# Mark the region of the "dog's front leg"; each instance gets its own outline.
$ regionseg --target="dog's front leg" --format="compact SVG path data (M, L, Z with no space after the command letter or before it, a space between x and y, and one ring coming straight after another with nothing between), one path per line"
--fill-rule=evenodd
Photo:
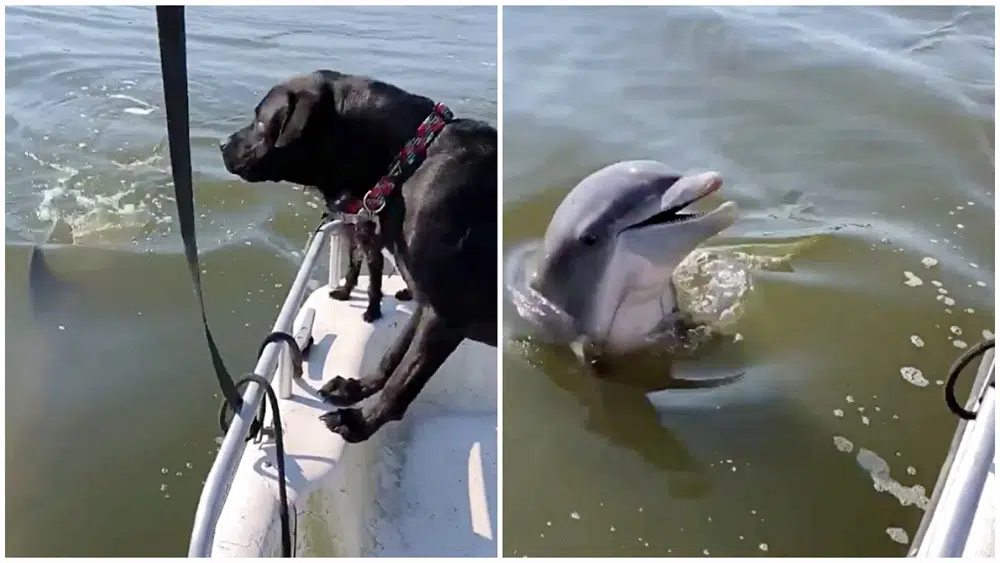
M369 274L368 305L366 310L362 316L363 320L370 323L382 317L381 306L382 296L382 284L384 265L384 258L381 252L381 248L380 241L373 239L367 239L363 245L366 253Z
M347 272L343 282L330 292L330 297L336 300L345 301L349 299L352 291L357 285L360 274L362 260L360 247L355 226L348 226L342 231L347 238L349 250L348 255L349 259Z
M319 390L319 395L326 401L334 405L341 406L351 405L367 398L382 390L388 380L402 360L413 339L423 311L423 307L417 307L397 337L383 355L375 371L359 379L347 378L340 375L336 376Z
M321 417L328 429L342 436L346 441L354 443L366 440L389 421L400 420L422 389L464 338L463 327L450 326L431 309L420 306L424 310L416 324L415 334L399 365L393 372L381 393L378 402L369 407L342 409L325 414Z

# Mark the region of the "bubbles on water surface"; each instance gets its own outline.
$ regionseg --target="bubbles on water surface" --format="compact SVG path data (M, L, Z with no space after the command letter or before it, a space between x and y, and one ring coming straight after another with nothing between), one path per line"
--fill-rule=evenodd
M923 280L918 277L910 271L905 271L903 272L905 279L903 284L912 287L918 287L923 285Z
M845 453L849 453L853 451L854 445L850 440L844 437L840 436L834 436L833 439L836 449L840 451Z
M923 376L922 371L917 368L910 366L905 366L900 369L900 373L903 379L909 383L918 387L926 387L929 383L927 379Z
M862 468L869 472L873 482L874 489L879 492L887 492L898 500L902 506L914 505L925 511L929 503L925 488L921 485L915 485L908 487L903 485L891 477L890 470L888 463L872 451L861 447L857 454L856 461Z
M906 546L909 542L909 538L907 532L903 529L899 527L890 527L885 530L890 539L895 542Z

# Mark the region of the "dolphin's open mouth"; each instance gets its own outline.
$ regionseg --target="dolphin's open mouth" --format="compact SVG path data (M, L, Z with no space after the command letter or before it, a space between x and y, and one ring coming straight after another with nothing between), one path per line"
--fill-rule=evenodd
M702 212L684 211L689 206L713 193L722 187L723 181L720 175L715 173L705 173L698 176L698 185L682 202L675 204L628 228L632 229L649 226L676 223L692 220L704 216L713 211Z

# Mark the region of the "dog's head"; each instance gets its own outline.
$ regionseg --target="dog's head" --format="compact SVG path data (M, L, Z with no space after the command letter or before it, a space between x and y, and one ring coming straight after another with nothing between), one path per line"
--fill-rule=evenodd
M313 152L322 145L322 136L333 114L332 92L320 74L314 73L290 79L273 87L257 105L252 123L229 136L220 146L226 170L249 182L286 181L314 186L316 178L309 177L313 174Z

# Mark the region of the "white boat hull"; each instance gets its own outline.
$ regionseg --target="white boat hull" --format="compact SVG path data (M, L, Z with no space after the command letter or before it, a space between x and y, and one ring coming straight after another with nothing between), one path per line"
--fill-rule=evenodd
M371 325L360 318L366 304L367 276L363 276L350 301L329 299L329 287L320 287L307 298L293 326L299 327L309 309L314 309L313 346L308 352L302 378L293 382L291 398L280 402L284 432L289 501L294 505L295 556L466 556L495 557L497 550L495 535L497 508L497 349L465 340L422 391L401 422L390 423L364 444L348 444L325 427L318 417L332 409L315 392L334 376L356 377L374 370L387 346L396 338L413 306L397 302L391 295L404 286L398 276L383 279L383 318ZM274 446L269 442L247 444L215 531L211 555L227 557L264 557L280 555L280 528Z

